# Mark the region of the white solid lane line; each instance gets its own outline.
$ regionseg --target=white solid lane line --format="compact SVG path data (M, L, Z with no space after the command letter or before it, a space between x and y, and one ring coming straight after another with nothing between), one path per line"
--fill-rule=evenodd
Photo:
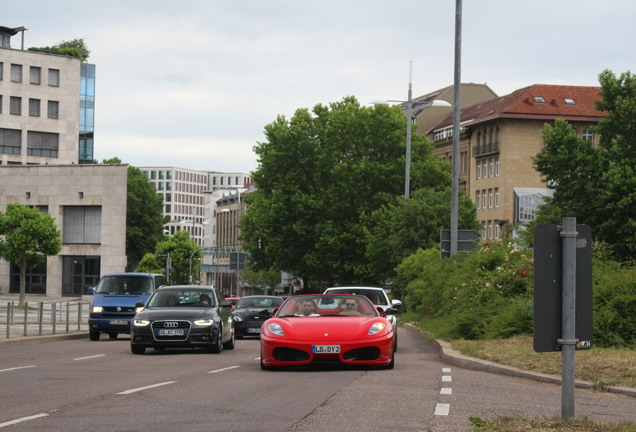
M33 365L29 365L31 366L25 366L10 368L5 369L1 369L0 372L3 372L17 370L21 369L32 368L37 367Z
M38 414L13 420L7 422L1 423L0 424L0 428L20 423L26 421L42 417L44 417L50 415L46 413L41 413L39 414Z
M90 356L77 358L73 359L74 361L90 359L101 357L105 356L105 354L98 354L100 355L96 355Z
M445 416L449 415L450 405L451 404L438 403L436 406L435 410L434 415L439 416Z
M225 368L214 370L208 372L206 372L210 374L215 373L221 372L237 368L241 367L239 366L230 366Z
M130 389L122 392L116 393L118 394L125 395L140 391L146 390L148 389L166 385L175 383L178 381L167 381L169 382L165 382L152 385L133 389Z

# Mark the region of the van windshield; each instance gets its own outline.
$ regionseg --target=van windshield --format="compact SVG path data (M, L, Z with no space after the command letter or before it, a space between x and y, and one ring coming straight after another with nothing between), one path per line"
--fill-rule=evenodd
M147 277L133 276L106 276L101 279L96 291L95 294L122 295L144 295L152 293L152 289L151 278Z

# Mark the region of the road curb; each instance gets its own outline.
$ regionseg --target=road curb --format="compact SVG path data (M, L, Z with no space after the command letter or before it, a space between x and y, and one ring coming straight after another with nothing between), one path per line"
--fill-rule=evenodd
M433 338L429 332L418 329L410 323L406 323L401 325L403 325L417 331L424 333L427 341L434 345L437 349L439 357L445 362L463 368L516 377L529 379L540 382L561 385L562 382L561 377L558 376L523 370L513 367L499 364L489 361L466 356L457 351L452 348L451 344L445 341ZM598 390L631 397L636 398L636 389L624 387L601 386ZM581 380L575 380L575 387L585 389L594 389L593 383Z
M0 339L0 346L10 346L27 345L63 340L80 339L84 338L88 339L89 335L87 331L80 331L82 332L77 332L58 334L53 334L38 336L34 336L18 337L6 339Z

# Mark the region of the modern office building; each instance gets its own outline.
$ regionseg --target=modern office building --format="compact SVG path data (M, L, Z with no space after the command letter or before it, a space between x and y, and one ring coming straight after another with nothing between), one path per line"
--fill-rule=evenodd
M603 113L595 109L595 101L600 99L600 87L590 87L537 84L514 91L510 94L473 105L461 110L460 165L460 188L466 191L477 205L477 217L482 225L482 240L499 240L502 235L502 228L508 224L522 224L534 219L537 207L543 202L543 198L552 194L534 167L532 159L544 146L542 135L544 125L560 118L567 120L574 128L582 139L596 146L598 139L591 128L599 122ZM452 161L452 114L426 131L434 144L436 153L446 160Z
M0 211L4 211L8 203L17 203L37 207L55 218L62 235L62 251L38 267L27 271L27 293L53 295L76 296L86 293L86 288L95 284L101 273L124 271L126 264L125 246L126 237L127 165L93 165L94 92L95 65L80 62L78 58L55 54L26 50L22 42L19 47L12 46L11 37L27 30L23 27L16 28L0 27ZM18 292L18 266L0 259L0 293Z
M222 196L223 191L234 190L246 186L250 181L249 175L242 173L224 173L192 170L174 167L159 167L146 166L138 168L144 172L164 201L164 209L163 214L169 218L169 222L165 226L165 233L172 236L176 231L185 229L190 232L195 242L201 246L214 246L216 237L216 226L214 216L215 212L216 200Z

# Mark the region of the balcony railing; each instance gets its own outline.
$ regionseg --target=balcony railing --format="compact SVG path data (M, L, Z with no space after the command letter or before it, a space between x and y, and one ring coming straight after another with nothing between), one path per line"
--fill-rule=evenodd
M497 153L499 153L499 142L493 142L493 143L477 146L474 147L474 157L476 157Z

